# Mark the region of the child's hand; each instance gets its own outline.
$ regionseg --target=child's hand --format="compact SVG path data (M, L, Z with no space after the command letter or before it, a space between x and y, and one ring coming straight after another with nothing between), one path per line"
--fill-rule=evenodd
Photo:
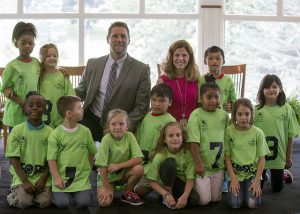
M172 194L168 194L165 199L165 201L169 206L170 207L175 207L176 206L176 202Z
M55 178L54 183L57 188L62 189L64 188L64 183L60 176L59 176Z
M177 201L176 205L176 209L180 209L185 207L187 203L187 199L189 199L184 195L182 195Z
M13 90L10 86L9 88L4 89L4 93L5 97L9 98L13 96L14 92L13 94Z
M287 158L286 160L285 169L290 169L291 168L293 163L292 164L292 160Z
M35 187L34 185L35 191L36 193L40 193L44 190L46 181L43 179L39 179L35 185Z
M229 191L234 193L238 194L240 189L240 184L237 178L235 177L230 179L232 180L231 181Z
M202 164L196 164L195 167L195 172L199 175L203 177L205 173L205 170Z
M18 103L22 109L22 110L25 115L25 101L20 99L18 102Z
M108 167L108 171L109 173L113 173L119 170L120 170L120 165L118 164L110 164Z
M66 69L62 67L59 67L59 71L63 74L65 78L69 78L69 74L68 74Z
M29 193L33 194L31 193L35 192L35 189L32 183L28 180L27 180L23 182L22 185L25 191L25 192Z
M113 191L109 188L105 188L103 185L103 188L101 188L99 193L98 198L100 201L108 201L112 200L113 195Z
M260 183L260 180L258 181L253 180L253 181L248 191L252 191L251 190L253 191L253 195L256 197L260 196L262 195L262 191L260 185L261 187Z

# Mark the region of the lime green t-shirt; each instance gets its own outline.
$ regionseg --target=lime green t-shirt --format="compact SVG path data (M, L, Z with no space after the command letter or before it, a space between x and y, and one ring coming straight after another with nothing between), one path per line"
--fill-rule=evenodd
M229 123L229 119L228 115L224 110L218 109L214 112L205 112L202 108L198 108L192 112L188 122L187 129L187 143L195 143L199 144L199 151L201 159L205 169L205 175L208 176L215 173L221 169L225 168L224 161L224 144L225 130Z
M255 177L259 160L259 158L268 155L270 152L266 143L264 133L257 127L253 126L249 129L245 131L241 131L235 128L233 124L226 128L225 143L225 155L230 157L235 174L239 181L243 181L250 178Z
M48 135L52 132L52 128L46 125L42 125L37 129L30 128L27 121L15 126L9 136L6 151L6 157L19 157L20 162L21 166L29 180L33 185L39 180L41 176L44 172L48 165L47 161L47 157ZM10 169L10 173L12 174L13 178L11 186L14 187L18 185L22 184L22 182L18 176L13 166L11 164ZM45 186L51 186L51 176L50 176Z
M160 168L161 163L167 158L174 158L176 161L176 176L182 180L183 181L185 181L189 179L195 179L195 174L194 167L195 167L191 154L189 150L187 151L182 150L176 153L171 153L166 147L163 152L159 153L156 154L150 164L149 168L145 174L146 178L157 182L161 184L162 184L161 179L159 174Z
M36 58L32 58L32 61L27 63L21 61L17 59L15 59L8 63L6 66L2 76L2 85L0 91L3 92L7 88L11 87L14 93L25 101L26 95L29 91L37 91L37 84L40 68L39 62ZM8 126L12 127L25 121L26 120L26 116L23 112L21 107L15 102L7 98L5 105L5 110L3 119L3 123Z
M96 146L93 140L90 130L84 126L79 123L76 131L72 132L66 130L60 125L53 131L49 137L47 160L56 160L58 172L65 184L65 189L60 189L56 188L54 184L54 179L52 179L52 192L76 192L91 189L91 185L89 180L89 176L91 171L91 166L88 158L90 154L96 154L97 150Z
M39 90L39 92L45 99L50 101L52 104L52 110L50 114L51 121L49 125L54 128L55 128L61 123L63 119L62 118L59 114L57 108L57 104L56 106L57 101L60 97L65 95L74 96L75 94L73 87L70 80L63 75L61 71L57 71L53 73L46 72L43 81Z
M98 153L96 158L95 165L101 167L106 167L112 163L119 163L127 161L133 158L142 157L143 159L143 155L134 135L130 132L126 132L121 140L115 140L109 132L102 138L100 146L98 148ZM121 169L121 171L113 173L108 173L108 179L109 183L121 180L123 176L125 171ZM102 180L101 176L98 176L98 186L102 186Z
M176 121L176 120L172 115L168 113L161 115L157 116L153 116L150 111L144 118L142 122L139 126L137 130L137 140L141 149L142 150L149 151L149 152L155 149L156 148L158 137L159 139L160 132L163 127L166 123Z
M266 157L265 169L283 169L286 163L286 155L288 142L288 138L292 138L298 135L300 132L299 126L294 111L289 104L286 103L282 106L274 105L276 106L269 106L265 105L263 108L259 109L256 106L255 111L254 124L258 127L264 132L271 154Z
M224 75L221 79L217 79L216 82L220 89L220 107L222 108L224 103L231 102L235 102L236 100L236 96L235 89L232 78L230 76L226 75ZM200 93L200 89L201 85L205 83L205 76L203 75L202 74L199 78L198 82L199 88L199 95ZM200 100L199 101L200 103Z

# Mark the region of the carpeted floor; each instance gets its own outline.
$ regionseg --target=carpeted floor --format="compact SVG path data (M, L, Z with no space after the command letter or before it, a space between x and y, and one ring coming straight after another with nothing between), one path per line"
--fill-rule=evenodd
M136 207L120 202L120 193L116 193L114 203L108 208L99 208L96 202L95 196L96 190L95 191L96 176L95 171L91 177L93 188L93 202L89 208L83 209L78 209L72 208L59 210L52 206L49 208L44 209L32 208L22 210L9 207L6 201L6 196L9 191L9 187L11 178L8 171L9 164L8 160L3 157L3 149L2 140L0 143L0 164L1 168L0 189L0 214L7 214L11 213L16 214L45 214L49 213L61 214L76 213L80 214L87 213L97 213L114 214L118 213L127 214L147 214L160 213L158 214L170 213L199 214L197 213L226 214L237 214L241 213L262 214L300 214L300 139L297 139L294 144L293 149L293 167L291 171L294 177L294 182L291 184L287 184L281 193L272 193L270 189L270 185L267 181L263 191L263 202L261 208L255 210L251 210L244 208L236 210L229 208L226 202L226 193L223 193L222 200L218 203L205 206L200 206L196 208L188 208L181 210L170 210L163 206L157 197L154 193L149 194L144 200L144 205Z

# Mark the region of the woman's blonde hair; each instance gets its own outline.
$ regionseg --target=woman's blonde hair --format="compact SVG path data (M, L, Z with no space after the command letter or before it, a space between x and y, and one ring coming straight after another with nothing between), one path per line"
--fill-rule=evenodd
M162 129L161 128L159 139L158 139L156 148L150 153L149 158L151 161L157 153L161 153L166 152L167 145L165 142L166 134L166 130L168 127L172 127L174 126L180 128L182 132L182 144L181 148L185 151L189 150L188 149L186 141L186 134L182 126L177 122L170 122L166 123Z
M173 63L173 56L175 51L179 48L183 48L188 52L189 56L189 61L186 68L185 69L185 74L184 72L185 78L186 80L193 81L198 80L200 74L199 69L195 62L195 58L193 50L191 46L187 41L183 40L179 40L175 42L169 47L169 48L167 57L165 62L162 63L162 69L169 79L176 79L176 69Z

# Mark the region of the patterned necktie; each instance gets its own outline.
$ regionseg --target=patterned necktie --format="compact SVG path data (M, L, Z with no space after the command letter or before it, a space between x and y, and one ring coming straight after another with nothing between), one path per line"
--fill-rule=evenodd
M111 68L108 81L107 83L107 87L104 99L102 114L101 121L101 125L103 126L105 121L106 121L107 114L108 108L108 104L110 100L112 91L115 83L116 81L118 66L117 61L116 61L112 64Z

